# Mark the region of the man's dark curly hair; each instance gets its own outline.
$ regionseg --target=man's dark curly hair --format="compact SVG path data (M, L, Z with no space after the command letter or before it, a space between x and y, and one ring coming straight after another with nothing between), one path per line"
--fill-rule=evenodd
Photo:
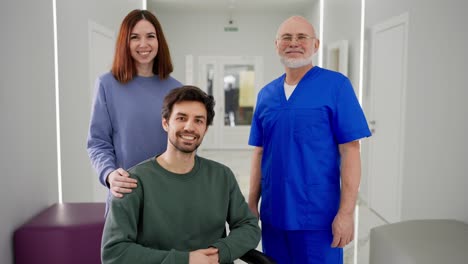
M212 124L215 114L214 110L215 102L213 96L209 95L199 88L198 87L186 85L178 88L174 89L168 93L164 99L161 114L164 119L168 120L171 115L173 106L176 103L186 101L194 101L201 102L205 106L207 113L207 126Z

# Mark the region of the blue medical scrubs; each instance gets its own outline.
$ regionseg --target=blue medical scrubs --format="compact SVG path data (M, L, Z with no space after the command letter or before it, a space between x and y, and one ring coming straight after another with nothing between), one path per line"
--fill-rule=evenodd
M249 141L250 145L263 147L261 190L262 201L260 210L262 223L279 230L331 230L331 224L339 208L340 196L340 156L338 146L371 135L363 112L348 78L341 74L315 66L303 77L287 101L284 91L285 74L265 86L258 95L256 109L253 117Z

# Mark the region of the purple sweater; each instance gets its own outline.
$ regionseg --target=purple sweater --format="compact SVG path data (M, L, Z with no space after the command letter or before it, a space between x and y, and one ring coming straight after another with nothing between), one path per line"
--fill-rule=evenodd
M96 92L93 105L87 144L87 151L92 163L98 174L100 182L105 186L108 174L119 167L127 169L149 158L165 151L167 143L167 133L163 130L161 122L161 111L163 98L169 91L182 85L180 82L171 77L161 81L158 76L148 77L142 77L138 76L126 84L119 83L111 73L106 73L96 80Z

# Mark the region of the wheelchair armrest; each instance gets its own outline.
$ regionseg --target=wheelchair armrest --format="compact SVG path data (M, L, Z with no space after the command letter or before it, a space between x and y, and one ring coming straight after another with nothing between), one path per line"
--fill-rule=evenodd
M254 249L252 249L246 253L241 257L239 258L243 261L249 264L276 264L276 262L270 257L266 255L261 252Z

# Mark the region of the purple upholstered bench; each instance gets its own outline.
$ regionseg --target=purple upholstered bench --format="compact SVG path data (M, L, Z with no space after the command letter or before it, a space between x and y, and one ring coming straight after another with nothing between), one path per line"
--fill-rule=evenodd
M55 204L41 212L28 222L18 228L14 234L14 252L16 264L33 264L37 263L58 264L72 264L77 263L96 264L101 263L100 258L100 245L104 221L105 203L64 203L62 204Z

